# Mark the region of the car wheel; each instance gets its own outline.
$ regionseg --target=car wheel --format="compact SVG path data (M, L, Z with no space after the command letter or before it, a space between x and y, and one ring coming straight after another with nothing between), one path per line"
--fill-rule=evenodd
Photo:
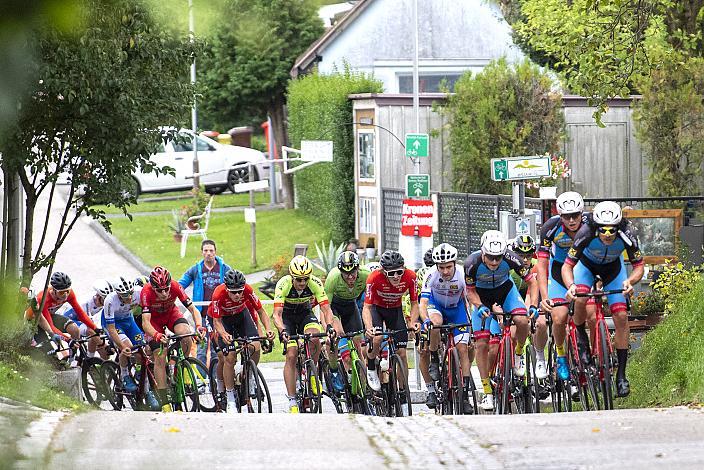
M212 186L210 187L206 187L205 190L207 194L212 195L218 195L224 192L227 188L226 186Z
M228 189L234 193L234 185L241 183L249 182L249 167L241 167L236 169L231 170L228 175ZM254 168L254 180L258 180L258 176L256 168Z

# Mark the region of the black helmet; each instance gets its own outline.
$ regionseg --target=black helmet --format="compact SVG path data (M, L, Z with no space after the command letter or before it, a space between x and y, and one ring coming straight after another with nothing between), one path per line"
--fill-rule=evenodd
M65 290L70 288L72 283L70 277L66 274L62 272L54 272L50 279L50 283L53 288L57 290Z
M360 263L358 255L354 252L350 251L343 251L338 258L337 266L340 271L346 272L350 272L358 268Z
M517 236L514 241L512 245L512 250L520 254L531 254L535 252L536 248L535 242L533 238L529 235L525 235L521 236Z
M387 271L404 267L405 262L403 256L399 252L391 250L386 250L382 255L380 259L380 263L382 268Z
M429 248L425 253L423 259L424 265L427 267L431 267L435 264L432 257L433 252L433 248Z
M244 275L240 270L231 269L224 275L224 282L227 289L243 289L246 283L246 279Z

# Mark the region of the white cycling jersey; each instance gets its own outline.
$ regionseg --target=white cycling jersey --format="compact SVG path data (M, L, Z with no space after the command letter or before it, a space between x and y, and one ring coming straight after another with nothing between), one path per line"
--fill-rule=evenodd
M437 306L445 308L452 308L456 307L464 295L466 287L464 273L462 269L456 266L454 274L450 280L445 281L436 267L431 267L424 282L421 294L421 298L427 298Z
M113 292L108 295L105 300L103 312L103 316L106 324L113 324L117 321L123 320L132 316L132 308L140 304L140 300L141 288L136 286L129 303L123 303L117 293Z

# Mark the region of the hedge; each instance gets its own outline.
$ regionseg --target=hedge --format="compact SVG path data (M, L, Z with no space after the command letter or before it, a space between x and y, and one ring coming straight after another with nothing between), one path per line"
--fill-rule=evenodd
M355 225L354 210L354 143L352 103L347 96L356 93L379 93L383 91L382 83L368 75L351 71L346 66L344 71L327 75L311 74L291 82L288 91L288 107L289 135L292 147L299 148L301 140L333 140L333 163L320 163L295 173L294 181L298 207L319 218L330 231L332 239L338 243L353 237Z

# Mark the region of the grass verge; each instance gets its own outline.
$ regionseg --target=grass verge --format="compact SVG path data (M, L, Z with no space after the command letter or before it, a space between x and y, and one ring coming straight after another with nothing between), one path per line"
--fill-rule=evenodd
M314 218L298 210L258 211L256 228L257 242L257 266L251 265L250 227L244 220L244 214L239 212L219 213L212 214L207 235L217 243L218 254L231 266L247 273L270 268L277 258L283 255L290 257L295 243L307 243L312 247L316 241L328 239L328 231ZM180 245L174 241L168 225L171 215L152 215L148 216L135 216L131 222L128 218L113 219L112 232L126 247L150 266L160 264L168 268L177 278L202 257L200 253L200 238L196 237L189 240L186 256L181 259L179 253Z
M142 196L136 204L129 207L129 213L168 211L174 209L178 209L191 202L190 198L167 200L151 200L169 196L189 196L188 191L183 191L158 194ZM239 207L245 207L249 206L249 193L242 193L236 194L228 193L224 193L219 195L214 196L213 204L213 208ZM270 201L270 193L266 191L255 192L255 205L268 204ZM104 206L95 206L96 209L102 210L107 214L122 214L121 210L115 207L102 205Z
M700 280L687 295L677 301L677 307L654 329L646 335L641 348L634 353L628 364L627 374L631 385L631 395L625 399L618 401L620 407L625 408L698 404L704 403L704 349L704 280Z

